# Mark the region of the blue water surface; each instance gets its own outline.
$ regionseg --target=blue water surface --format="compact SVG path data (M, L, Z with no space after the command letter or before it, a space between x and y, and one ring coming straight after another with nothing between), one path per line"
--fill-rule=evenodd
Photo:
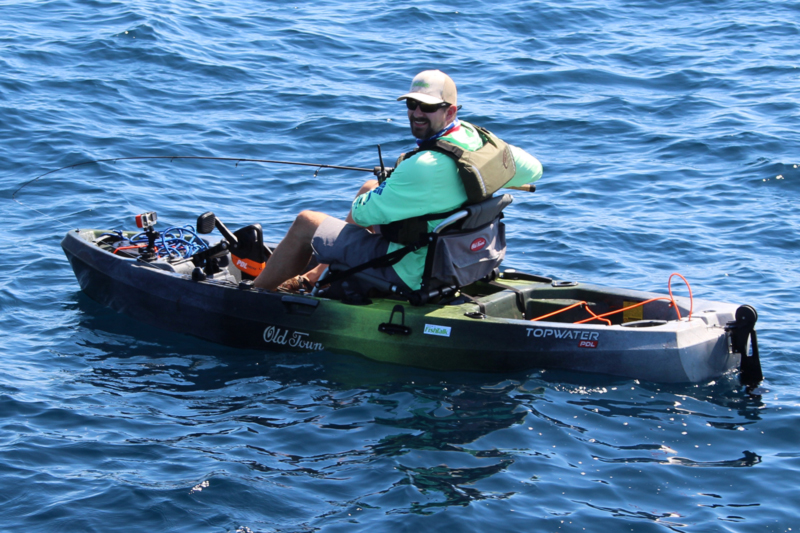
M800 172L800 3L780 0L488 1L440 2L215 0L207 2L33 0L0 3L0 324L0 530L9 531L373 532L430 531L786 532L799 529L800 450L798 251ZM47 171L88 160L147 155L183 155L291 160L362 167L377 165L377 143L389 161L413 145L403 104L395 101L420 69L441 68L458 83L461 115L536 155L546 168L537 194L519 194L507 213L510 251L505 265L562 278L664 292L671 272L684 274L697 297L756 306L765 383L761 397L747 396L733 374L700 384L678 386L550 370L511 375L440 373L383 365L344 355L242 352L154 329L103 308L82 294L58 243L70 227L131 228L135 214L154 209L162 222L184 224L210 208L232 228L259 221L272 241L280 238L301 209L318 209L343 218L366 173L249 163L170 161L122 161L87 165L43 176L19 191L21 185Z

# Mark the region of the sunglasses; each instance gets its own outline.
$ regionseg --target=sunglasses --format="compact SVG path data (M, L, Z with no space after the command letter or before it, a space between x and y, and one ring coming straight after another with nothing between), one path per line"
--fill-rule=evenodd
M408 110L414 111L419 107L422 112L427 113L433 113L437 111L442 108L445 108L451 105L445 102L434 104L428 104L420 102L416 100L410 99L405 100Z

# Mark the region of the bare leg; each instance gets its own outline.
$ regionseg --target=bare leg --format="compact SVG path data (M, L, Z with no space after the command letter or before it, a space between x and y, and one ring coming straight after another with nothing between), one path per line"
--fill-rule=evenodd
M303 272L310 260L313 251L311 245L312 239L318 227L329 216L322 213L311 211L303 211L297 217L284 238L275 249L262 271L254 281L254 287L270 290L274 290L283 282Z
M356 196L357 197L370 191L376 188L379 184L377 180L372 179L366 181L362 186L358 192ZM352 209L346 217L345 222L352 224L356 224L355 223L352 216ZM372 231L371 228L366 228L370 231Z
M328 266L327 264L318 264L317 266L310 270L305 274L306 278L312 283L316 283L322 275L324 271ZM377 180L368 180L361 187L356 196L359 196L376 188L379 184ZM351 210L344 221L351 224L356 224L353 219ZM369 231L373 232L372 228L365 228Z

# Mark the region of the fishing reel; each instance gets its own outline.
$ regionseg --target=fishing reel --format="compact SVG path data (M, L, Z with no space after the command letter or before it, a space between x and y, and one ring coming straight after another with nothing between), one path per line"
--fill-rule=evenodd
M388 179L394 169L393 167L386 167L382 157L382 153L380 145L377 145L378 154L380 165L373 168L373 173L376 177L379 183L383 183L387 179Z
M157 221L157 212L147 212L142 214L136 215L135 219L137 228L143 229L148 240L148 244L144 249L140 251L141 258L146 261L154 260L157 256L155 244L156 239L160 236L158 232L153 229Z

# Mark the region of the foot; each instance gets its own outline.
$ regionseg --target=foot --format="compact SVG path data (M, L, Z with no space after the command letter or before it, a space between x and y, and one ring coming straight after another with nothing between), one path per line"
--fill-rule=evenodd
M277 291L291 293L297 293L303 290L310 293L314 286L309 279L302 275L298 275L284 282L278 286Z

